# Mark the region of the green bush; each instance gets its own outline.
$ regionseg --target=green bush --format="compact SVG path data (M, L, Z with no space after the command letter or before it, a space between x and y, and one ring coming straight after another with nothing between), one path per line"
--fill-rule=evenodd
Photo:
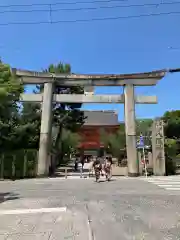
M32 177L36 177L36 172L37 156L37 150L31 150L27 151L26 155L27 157L27 174L26 176L30 178Z
M27 178L31 178L36 176L36 172L37 154L37 150L31 149L33 150L27 150L21 149L23 150L14 151L10 153L7 153L7 152L0 155L0 163L1 161L0 168L1 178L10 179L16 179Z
M171 158L167 156L165 157L166 171L166 175L175 175L176 173L176 166L175 161Z
M20 150L15 152L14 152L13 156L14 158L15 172L15 176L13 176L17 179L22 178L23 176L23 171L24 167L23 169L24 163L24 151Z
M4 166L3 177L6 178L12 178L12 167L13 159L13 155L12 155L8 153L7 153L2 156L3 158L3 168Z

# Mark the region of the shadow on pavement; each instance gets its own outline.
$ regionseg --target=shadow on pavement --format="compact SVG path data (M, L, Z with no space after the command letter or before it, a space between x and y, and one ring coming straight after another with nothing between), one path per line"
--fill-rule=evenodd
M109 182L113 182L117 180L113 178L112 179L111 178Z
M108 183L116 181L116 179L112 179L109 181L108 181L105 179L100 179L99 182L96 183ZM96 182L96 181L95 180L95 182Z
M19 199L19 194L17 194L10 192L6 192L4 193L0 193L0 203L2 203L6 201Z

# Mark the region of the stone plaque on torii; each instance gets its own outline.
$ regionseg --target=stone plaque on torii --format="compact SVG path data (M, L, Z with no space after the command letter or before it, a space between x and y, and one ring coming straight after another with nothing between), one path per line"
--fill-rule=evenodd
M40 133L39 155L38 160L38 168L37 175L39 176L48 174L49 156L49 147L52 125L52 102L71 103L124 103L125 117L126 142L128 166L128 176L139 176L139 164L137 160L136 137L135 114L135 104L157 104L157 96L135 96L134 89L135 86L152 86L157 84L159 80L163 78L167 73L180 71L179 69L161 70L151 72L130 74L96 74L92 75L82 74L55 74L40 72L27 71L15 69L11 70L19 79L24 84L44 84L44 90L43 94L22 94L20 101L38 102L42 102L41 128ZM75 86L79 85L84 86L124 86L124 94L107 96L108 95L84 95L78 94L74 95L68 94L53 94L53 85L66 86Z

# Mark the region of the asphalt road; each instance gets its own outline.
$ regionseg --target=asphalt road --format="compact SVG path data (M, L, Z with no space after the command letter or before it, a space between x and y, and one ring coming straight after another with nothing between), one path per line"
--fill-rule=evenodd
M15 240L37 239L62 240L128 240L161 240L180 239L180 191L171 191L160 187L155 184L150 183L139 178L135 179L123 177L109 182L96 183L91 179L71 179L67 180L59 179L41 179L0 182L0 239ZM180 177L175 181L180 183Z

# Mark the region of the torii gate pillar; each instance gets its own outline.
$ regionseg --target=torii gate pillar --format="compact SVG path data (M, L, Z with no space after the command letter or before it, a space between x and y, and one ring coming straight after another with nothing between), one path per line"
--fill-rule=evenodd
M125 105L124 106L125 112L124 117L125 115L125 120L126 140L127 159L128 165L128 176L133 177L137 177L139 174L139 164L137 158L136 138L136 131L135 112L135 104L134 89L134 85L130 84L126 84L124 88Z
M38 163L37 172L37 176L47 176L49 171L49 155L51 144L51 139L52 119L52 108L53 88L53 83L45 83L44 85L44 89L42 105L41 125L40 134L39 150Z

